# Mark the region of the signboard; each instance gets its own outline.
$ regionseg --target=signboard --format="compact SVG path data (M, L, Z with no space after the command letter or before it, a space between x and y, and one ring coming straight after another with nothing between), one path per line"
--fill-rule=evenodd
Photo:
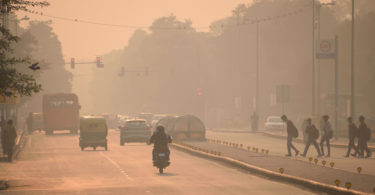
M290 98L290 89L289 85L280 85L276 86L276 103L285 103L289 102Z
M316 44L316 58L323 59L332 59L336 58L336 47L335 40L318 40Z
M8 96L2 95L0 93L0 104L16 104L20 103L20 98L19 96L15 97L13 96L15 95ZM14 94L14 91L12 91L13 93Z

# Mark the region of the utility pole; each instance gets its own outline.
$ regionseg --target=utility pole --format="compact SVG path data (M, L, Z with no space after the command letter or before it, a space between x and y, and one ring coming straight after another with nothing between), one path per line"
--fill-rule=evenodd
M257 18L256 25L256 96L255 101L256 105L256 113L258 116L258 117L260 116L259 109L259 21Z
M354 83L355 85L354 78L355 80L354 71L354 63L355 59L354 54L354 41L355 35L354 37L355 30L354 32L355 18L355 4L354 0L352 0L352 29L351 46L351 93L350 114L353 118L355 115L355 88Z
M312 115L315 115L315 0L312 0Z
M317 99L316 104L316 108L317 108L316 112L319 117L321 113L320 112L320 78L320 59L317 60L317 65L316 80L317 84L316 89L317 87L316 94ZM317 16L318 14L317 20L318 26L317 24L318 36L318 41L320 41L321 29L321 10L322 4L320 3L317 8Z
M336 133L335 134L335 138L337 141L338 137L338 103L338 50L338 37L336 34L335 39L335 46L336 50L335 63L334 67L335 71L335 79L334 83L335 97L335 106L334 111L335 115L334 122L335 123L334 125Z

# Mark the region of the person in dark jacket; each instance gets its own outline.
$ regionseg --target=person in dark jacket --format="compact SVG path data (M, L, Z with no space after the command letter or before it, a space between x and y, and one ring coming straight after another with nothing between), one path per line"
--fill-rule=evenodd
M2 135L5 130L6 125L7 123L5 119L4 120L4 116L1 116L0 126L1 132L0 131L1 135L1 146L3 150L3 155L6 155L4 148L4 143L2 139L3 135Z
M305 132L307 136L307 140L304 152L301 156L306 157L307 152L310 145L311 144L313 144L315 147L318 153L318 157L320 157L322 156L317 142L316 141L316 140L319 136L319 132L315 126L312 122L311 118L309 118L306 120L307 124L306 127Z
M284 156L290 157L291 155L291 150L292 148L295 152L296 157L299 153L299 152L294 146L292 143L292 140L295 135L294 134L294 130L296 130L296 128L292 122L293 121L288 120L287 116L285 115L281 116L281 118L286 124L287 128L287 146L288 154L287 154Z
M169 149L168 144L172 142L172 139L170 135L166 134L163 126L158 126L151 137L149 141L149 142L154 144L154 147L152 152L153 162L155 162L157 153L158 152L162 151L167 153L167 158L169 161L169 156L170 152Z
M364 116L360 116L359 118L360 124L358 128L359 139L358 142L359 157L363 158L364 156L364 151L366 151L366 158L371 157L371 151L368 149L367 142L370 138L370 130L367 126L365 122L365 120Z
M17 134L14 126L12 120L8 120L7 124L3 130L2 130L3 132L1 134L1 140L3 144L3 149L7 155L8 157L8 161L11 162L12 160L13 153L13 149L15 144L15 140L17 136Z
M330 157L330 140L333 136L333 130L330 122L329 121L329 116L327 115L325 115L321 118L323 119L322 130L323 135L322 136L320 142L321 152L323 156L324 154L324 142L326 142L327 146L327 157Z
M354 141L355 137L357 137L358 133L357 127L356 126L352 119L352 117L348 117L347 119L348 123L348 133L349 139L347 155L346 153L345 157L349 157L352 148L354 149L356 155L357 153L359 153Z

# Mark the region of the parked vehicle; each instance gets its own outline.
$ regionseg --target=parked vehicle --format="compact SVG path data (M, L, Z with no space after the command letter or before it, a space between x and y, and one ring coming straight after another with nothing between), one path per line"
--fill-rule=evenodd
M157 126L161 125L161 126L165 127L166 132L174 138L174 139L179 140L205 140L206 129L204 123L197 117L193 115L184 115L180 116L168 116L162 119L160 119L156 125Z
M38 130L40 131L44 129L43 124L43 117L42 113L30 112L29 115L26 120L28 132L31 133L36 130Z
M54 130L69 130L73 133L77 133L79 128L79 118L80 120L79 112L80 108L81 108L79 104L77 95L72 93L57 93L53 94L47 94L43 96L43 117L44 129L47 134L52 134Z
M267 117L264 127L265 127L265 130L274 131L284 131L286 127L285 128L285 124L280 117L281 116L271 116Z
M151 125L152 120L153 116L153 114L151 113L139 113L137 117L137 118L142 119L143 119L148 123L146 124Z
M120 126L120 145L123 146L125 142L147 142L148 140L151 135L151 130L149 126L147 124L146 120L142 119L136 119L132 120L129 120L125 122L124 126Z
M80 121L80 130L79 145L82 151L87 147L93 147L94 151L99 146L104 147L106 151L107 150L108 150L107 142L107 138L108 130L105 118L100 116L88 116L86 117L82 117Z
M157 123L158 123L160 119L164 118L168 115L162 114L156 114L154 115L153 116L151 122L151 127L155 127Z

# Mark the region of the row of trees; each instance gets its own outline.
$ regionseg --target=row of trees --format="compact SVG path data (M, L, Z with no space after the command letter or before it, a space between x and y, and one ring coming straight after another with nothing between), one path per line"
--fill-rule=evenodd
M123 50L114 51L103 56L103 61L107 64L105 70L96 73L91 86L96 112L135 113L144 111L167 113L192 113L200 115L210 124L219 125L225 121L248 121L250 114L254 109L255 83L256 36L257 28L256 22L260 20L259 29L260 103L261 118L271 115L281 114L281 105L275 104L275 87L281 83L291 87L290 102L285 105L287 114L304 117L311 113L311 97L312 29L311 24L312 8L311 1L288 0L282 1L262 0L249 5L240 4L233 11L233 15L213 22L209 32L199 32L191 26L191 20L180 21L173 15L156 19L148 30L137 30ZM356 72L357 94L361 95L358 112L366 114L373 114L374 103L371 98L375 95L369 83L374 81L375 72L371 67L375 63L372 34L375 26L374 10L369 9L374 3L368 0L362 0L358 7L358 16L356 30ZM320 7L321 27L319 35L321 39L331 39L337 34L339 38L339 80L340 94L343 104L340 113L346 113L346 95L350 90L350 82L348 78L350 71L350 22L347 17L350 12L350 1L338 1L335 6ZM321 95L321 114L333 114L331 95L334 91L333 84L333 61L317 61ZM125 71L124 76L116 76L123 66ZM201 91L201 96L196 92Z

